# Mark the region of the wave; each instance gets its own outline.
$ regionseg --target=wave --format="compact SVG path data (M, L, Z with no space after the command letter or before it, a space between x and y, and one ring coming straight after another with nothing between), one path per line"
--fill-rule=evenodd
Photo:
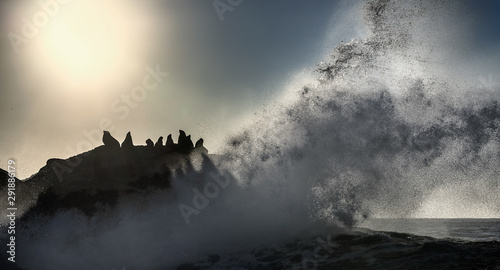
M392 232L381 232L359 229L347 234L322 235L309 239L289 243L285 245L278 245L263 249L258 249L244 255L212 255L198 262L179 265L177 269L297 269L446 269L450 268L457 269L485 269L499 265L500 250L497 242L466 242L449 239L440 240L435 238Z
M379 268L385 266L384 261L405 265L405 260L412 258L426 266L425 256L439 250L448 260L471 251L488 265L487 257L480 252L499 252L490 244L472 244L434 241L428 238L391 233L345 234L369 216L412 217L433 191L450 184L469 185L477 194L476 199L486 196L492 209L500 210L500 196L497 191L500 159L500 91L457 83L442 75L434 58L439 48L421 29L446 12L451 4L429 0L400 2L385 0L373 0L364 4L364 18L371 33L366 40L354 40L337 45L330 60L319 65L317 82L295 88L267 109L257 114L251 122L229 139L218 155L207 155L210 167L204 167L201 156L191 156L188 162L171 171L169 187L164 189L147 189L140 192L121 193L112 204L97 204L90 215L75 208L56 205L57 211L41 214L37 211L22 220L22 230L19 234L19 266L29 269L128 268L154 269L181 265L185 269L221 268L242 267L278 268L291 263L301 263L301 252L314 252L312 241L316 235L333 234L341 247L340 259L330 259L320 265L325 268L336 266L362 268L375 260ZM210 254L216 254L200 265L195 262ZM351 262L361 256L370 256L356 265ZM246 254L244 258L234 259L231 254ZM34 209L45 209L39 199ZM46 190L40 188L41 197Z

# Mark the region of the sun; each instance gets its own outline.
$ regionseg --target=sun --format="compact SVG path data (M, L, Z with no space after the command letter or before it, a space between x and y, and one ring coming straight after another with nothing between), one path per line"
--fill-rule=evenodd
M119 85L136 69L147 65L147 58L152 37L145 35L149 32L144 27L151 23L150 16L131 2L114 0L100 1L93 1L73 0L60 7L58 14L49 18L45 26L39 30L38 36L34 38L24 52L35 74L44 81L43 85L54 87L63 91L88 91L92 88L96 91L110 89Z
M117 51L121 50L113 40L101 39L97 37L101 36L101 31L89 31L90 27L88 25L80 26L76 17L71 18L59 19L47 30L44 43L48 58L53 59L53 64L59 67L61 71L64 70L86 77L100 73L107 65L111 65L117 61L113 56L114 52L110 49L116 46Z

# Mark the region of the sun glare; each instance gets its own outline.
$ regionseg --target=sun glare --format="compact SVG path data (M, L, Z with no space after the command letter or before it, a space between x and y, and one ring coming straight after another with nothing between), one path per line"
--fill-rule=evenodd
M50 16L45 25L38 30L38 35L31 40L22 53L25 53L24 62L28 62L35 77L39 77L45 85L65 91L95 90L99 91L111 89L123 83L134 70L147 65L148 46L151 42L141 27L148 25L150 18L143 10L134 7L131 3L117 0L105 1L87 1L73 0L58 8L57 14ZM31 11L25 16L35 24L36 12ZM30 13L35 15L29 17Z

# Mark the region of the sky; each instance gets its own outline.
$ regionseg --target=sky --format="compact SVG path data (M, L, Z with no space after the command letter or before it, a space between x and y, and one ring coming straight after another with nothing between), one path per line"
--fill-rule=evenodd
M312 74L317 64L324 60L340 41L352 38L362 38L366 33L359 18L352 17L352 9L361 1L241 0L226 1L170 0L118 1L51 0L35 1L5 0L0 2L1 21L0 36L0 79L2 83L0 105L2 127L0 134L0 167L5 168L9 158L17 160L19 177L24 178L38 171L50 157L66 158L100 145L102 130L109 130L120 142L130 130L135 144L144 144L148 137L154 141L171 133L176 137L182 128L196 140L202 136L209 151L216 152L217 142L247 117L271 103L300 74ZM464 15L464 20L470 20L474 37L469 45L470 59L492 67L499 67L500 43L500 0L471 1L463 1L470 13Z

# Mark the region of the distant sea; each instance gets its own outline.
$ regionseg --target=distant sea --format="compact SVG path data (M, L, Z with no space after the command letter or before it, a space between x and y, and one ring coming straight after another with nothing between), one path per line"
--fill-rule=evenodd
M286 244L269 247L244 254L215 254L202 261L183 264L176 268L185 270L206 269L287 269L295 270L302 269L329 270L333 269L356 270L391 270L410 269L416 270L425 269L471 269L500 270L500 219L368 219L351 231L341 234L323 235Z
M500 241L500 218L484 219L462 219L458 218L456 219L369 219L359 225L359 227L379 231L383 231L396 232L445 239L450 238L458 240L477 241Z

